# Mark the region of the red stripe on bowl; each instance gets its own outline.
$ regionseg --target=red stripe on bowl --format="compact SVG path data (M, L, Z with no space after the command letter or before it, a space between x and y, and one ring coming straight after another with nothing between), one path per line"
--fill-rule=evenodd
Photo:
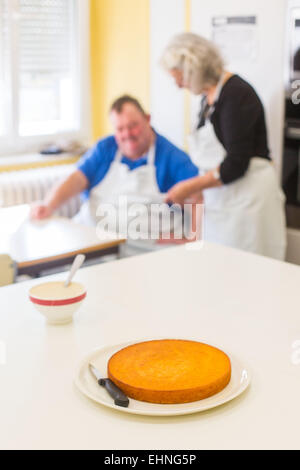
M79 302L85 298L87 294L86 295L86 292L80 296L74 297L74 298L59 300L46 300L38 299L32 296L29 296L31 301L36 304L46 306L61 306L68 305Z

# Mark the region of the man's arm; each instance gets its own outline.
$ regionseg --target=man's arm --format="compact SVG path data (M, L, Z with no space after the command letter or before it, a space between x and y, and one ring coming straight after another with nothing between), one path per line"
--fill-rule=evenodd
M31 218L36 219L43 219L51 216L55 210L56 210L64 203L69 199L87 189L89 185L89 182L87 178L80 170L76 170L64 181L57 186L53 188L47 196L42 204L37 204L32 207L31 212Z

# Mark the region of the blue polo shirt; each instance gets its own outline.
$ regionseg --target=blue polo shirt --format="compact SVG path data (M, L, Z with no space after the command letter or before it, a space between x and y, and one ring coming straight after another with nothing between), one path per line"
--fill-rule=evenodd
M155 155L156 177L159 188L162 193L166 193L173 186L180 181L185 180L198 175L199 170L192 162L188 155L162 136L156 133L156 151ZM83 156L79 163L77 168L86 176L90 184L88 190L84 192L87 198L91 190L104 179L115 157L117 150L117 144L114 136L110 136L101 140L90 150ZM121 161L128 166L131 171L141 166L147 164L147 156L134 161L124 156Z

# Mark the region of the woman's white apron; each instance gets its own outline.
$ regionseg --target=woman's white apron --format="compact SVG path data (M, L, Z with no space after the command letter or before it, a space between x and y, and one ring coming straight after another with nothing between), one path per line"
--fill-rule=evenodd
M204 226L205 240L263 255L281 260L285 260L286 242L286 230L284 204L285 198L277 181L274 166L269 160L253 156L246 174L235 182L218 187L203 190L205 214ZM205 125L190 136L190 154L194 162L199 168L201 173L218 168L226 156L226 152L216 135L210 119L206 119Z

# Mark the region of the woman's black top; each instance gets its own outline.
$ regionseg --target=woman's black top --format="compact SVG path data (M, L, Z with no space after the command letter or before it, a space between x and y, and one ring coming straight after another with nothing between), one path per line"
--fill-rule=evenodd
M248 168L251 157L260 157L270 160L270 153L268 147L264 108L257 94L250 84L237 75L233 75L224 85L221 91L219 98L214 106L215 108L210 118L214 128L217 137L225 149L227 154L220 166L220 173L221 181L225 184L231 183L244 175ZM203 101L198 128L205 124L205 102Z

